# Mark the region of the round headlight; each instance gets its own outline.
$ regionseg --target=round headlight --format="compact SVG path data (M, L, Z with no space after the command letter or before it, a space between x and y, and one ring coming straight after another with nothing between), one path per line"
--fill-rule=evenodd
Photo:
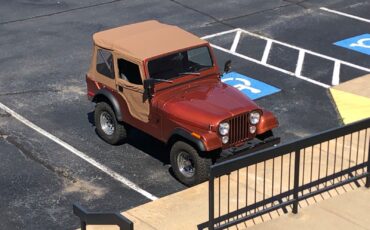
M260 120L260 113L255 111L253 112L251 112L249 118L250 122L252 125L256 125Z
M229 137L227 136L222 136L221 140L222 138L222 143L225 144L227 144L229 140Z
M250 133L253 134L256 132L256 126L250 126L249 129Z
M229 124L225 122L226 123L220 123L219 128L219 133L222 135L227 135L229 132L230 126Z

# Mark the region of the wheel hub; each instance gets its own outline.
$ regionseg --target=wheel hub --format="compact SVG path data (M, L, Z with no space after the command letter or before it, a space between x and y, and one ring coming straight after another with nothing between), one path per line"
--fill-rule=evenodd
M177 163L179 168L179 170L185 177L193 177L195 173L195 169L193 160L190 154L186 152L182 152L178 155L177 159Z
M103 111L100 116L100 120L101 128L105 134L110 135L112 135L113 134L115 129L113 119L111 115L107 112Z

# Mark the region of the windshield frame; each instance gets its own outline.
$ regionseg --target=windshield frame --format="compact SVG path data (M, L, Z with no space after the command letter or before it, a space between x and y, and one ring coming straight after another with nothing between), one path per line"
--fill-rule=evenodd
M185 76L191 75L197 77L201 76L202 75L201 73L210 69L215 67L216 63L215 64L214 56L208 42L204 44L195 46L187 47L182 49L167 53L156 56L150 58L145 60L145 66L146 78L149 79L151 78L149 70L149 62L157 59L172 55L178 53L204 47L207 48L211 63L212 63L212 65L199 71L197 70L192 72L200 73L199 75L192 75L191 73L183 75L179 74L170 78L166 79L167 80L175 80L181 78L182 78ZM155 79L157 78L152 78Z

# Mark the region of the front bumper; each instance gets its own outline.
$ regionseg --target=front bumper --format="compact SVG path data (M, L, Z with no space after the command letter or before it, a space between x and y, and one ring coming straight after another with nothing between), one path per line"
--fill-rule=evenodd
M237 147L233 147L223 150L220 155L221 156L219 160L221 161L239 156L248 154L267 148L275 145L279 143L280 143L280 137L271 137L261 141L256 138L246 142L244 145Z

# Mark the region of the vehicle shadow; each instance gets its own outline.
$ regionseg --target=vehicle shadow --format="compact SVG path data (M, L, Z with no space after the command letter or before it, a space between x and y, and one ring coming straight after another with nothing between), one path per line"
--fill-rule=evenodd
M126 143L151 156L160 161L165 165L170 163L170 159L169 150L164 143L145 133L133 127L129 126L127 132L128 130L128 137ZM94 111L90 111L92 112L87 113L87 118L88 120L91 125L95 126L94 115ZM97 132L95 128L96 135L99 136Z
M87 118L89 122L92 126L95 126L94 113L94 111L89 112L87 114Z
M128 138L126 143L127 143L144 152L159 160L165 164L170 164L170 159L169 150L164 143L145 133L133 127L130 127L128 133Z

